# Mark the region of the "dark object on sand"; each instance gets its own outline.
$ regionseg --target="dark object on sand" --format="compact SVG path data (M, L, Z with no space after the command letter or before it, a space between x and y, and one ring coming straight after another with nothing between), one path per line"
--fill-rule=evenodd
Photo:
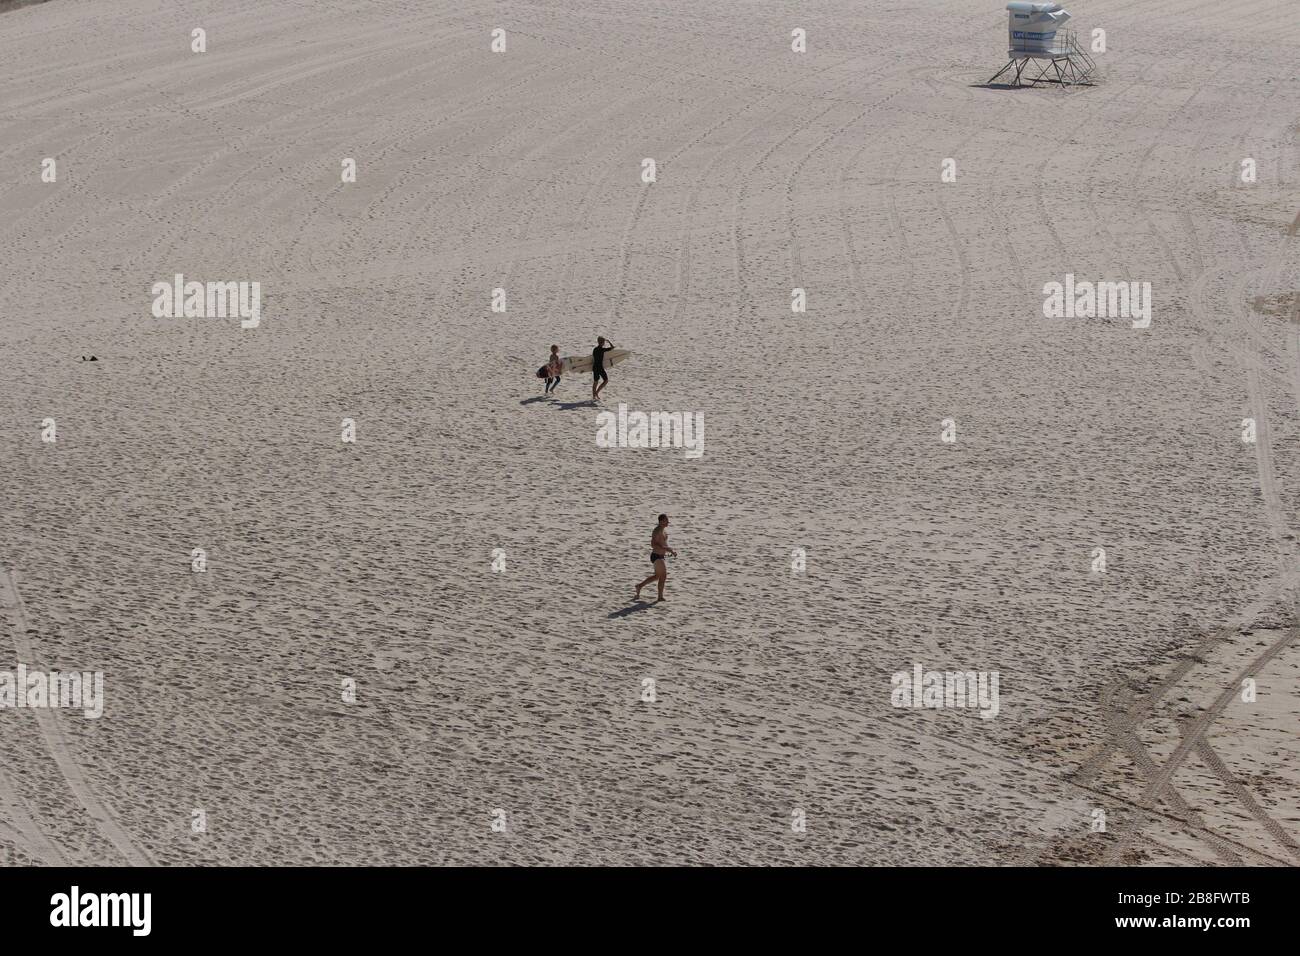
M0 0L0 13L43 2L46 0Z

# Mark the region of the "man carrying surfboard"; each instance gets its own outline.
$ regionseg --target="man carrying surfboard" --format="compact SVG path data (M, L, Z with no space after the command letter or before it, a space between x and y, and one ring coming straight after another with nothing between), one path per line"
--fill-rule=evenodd
M605 353L612 351L615 347L612 341L606 346L606 339L602 336L598 336L598 342L592 353L593 389L592 393L593 401L598 399L600 392L608 383L608 376L604 368L604 361Z
M677 552L667 546L667 529L670 520L665 513L658 516L658 524L652 533L650 558L655 572L638 584L636 588L634 600L639 600L641 589L652 581L657 581L658 601L664 601L664 588L667 577L666 558L669 554L676 558Z

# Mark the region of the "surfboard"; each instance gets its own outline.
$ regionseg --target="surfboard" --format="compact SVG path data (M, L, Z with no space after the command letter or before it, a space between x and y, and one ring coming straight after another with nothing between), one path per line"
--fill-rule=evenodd
M585 372L590 373L592 366L592 355L588 353L580 356L569 356L562 359L564 373L573 374ZM623 349L613 349L605 354L603 366L607 369L620 363L626 359L632 354L631 350Z

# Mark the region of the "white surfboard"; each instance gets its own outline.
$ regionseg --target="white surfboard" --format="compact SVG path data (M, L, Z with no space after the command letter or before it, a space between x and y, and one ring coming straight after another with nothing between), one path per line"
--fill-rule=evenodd
M573 374L585 372L590 373L592 366L592 355L589 353L581 356L569 356L562 359L564 373ZM607 369L622 362L632 354L631 350L615 348L604 355L604 367Z

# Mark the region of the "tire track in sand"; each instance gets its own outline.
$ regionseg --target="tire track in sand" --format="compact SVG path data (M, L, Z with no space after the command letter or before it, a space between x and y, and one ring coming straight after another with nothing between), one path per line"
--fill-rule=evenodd
M42 831L30 806L17 790L6 769L0 765L0 839L7 839L29 856L51 865L68 865L69 861L57 844Z
M1123 714L1114 707L1115 696L1122 688L1110 687L1103 693L1101 704L1107 720L1107 732L1098 751L1071 778L1080 783L1090 783L1116 749L1124 750L1137 772L1146 777L1149 785L1139 804L1149 810L1158 800L1165 799L1173 810L1189 818L1218 856L1227 863L1241 864L1241 858L1191 810L1170 782L1186 752L1175 762L1173 758L1160 768L1138 736L1140 725L1153 715L1160 698L1187 676L1198 661L1205 659L1213 648L1235 632L1237 622L1251 618L1267 602L1263 598L1234 617L1233 621L1202 639L1151 693L1136 698ZM1261 410L1259 452L1261 491L1271 519L1270 525L1281 543L1285 520L1273 475L1272 453L1261 400L1254 403ZM1199 274L1190 288L1192 313L1205 315L1204 307L1199 308L1207 275L1190 217L1185 213L1179 218L1191 236L1194 263ZM1139 823L1121 832L1111 858L1117 858L1140 832ZM1162 127L1162 133L1191 105L1201 90L1196 90L1173 113ZM1252 398L1262 397L1258 364L1248 375ZM1160 244L1180 280L1185 278L1171 247L1161 237ZM1163 137L1158 135L1142 153L1137 167L1139 172ZM1230 792L1245 791L1239 781L1216 772ZM1101 219L1089 193L1087 204L1100 226ZM1154 234L1159 235L1154 223L1148 215L1148 223ZM1088 165L1089 174L1096 168L1097 156ZM1227 66L1213 72L1217 77ZM1247 810L1255 814L1248 803Z
M150 866L153 862L147 853L130 837L95 793L76 760L54 712L48 708L35 708L34 714L50 755L67 783L72 795L85 811L99 833L111 843L131 866ZM32 629L18 587L15 573L9 569L0 569L0 607L4 607L11 626L17 659L34 667L42 666L28 636Z
M1240 670L1211 706L1187 723L1181 740L1175 750L1160 768L1159 774L1154 778L1139 802L1144 809L1149 809L1166 789L1172 790L1172 777L1193 751L1200 747L1209 728L1236 696L1242 680L1254 674L1281 653L1300 633L1300 629L1289 628L1272 644ZM1121 829L1120 837L1106 862L1118 861L1131 842L1141 833L1137 825ZM1227 773L1221 780L1231 789L1233 778Z
M1300 844L1275 820L1267 812L1255 799L1253 794L1234 776L1206 739L1202 738L1197 741L1196 750L1203 763L1224 783L1238 800L1278 843L1294 857L1300 861Z
M737 145L769 122L767 114L738 137L734 137L716 151L692 184L685 203L683 234L676 257L677 275L674 293L674 320L680 317L690 278L690 244L699 194L705 182L723 157ZM731 124L742 114L750 111L778 95L796 95L794 90L789 88L768 87L766 92L739 109L733 111L681 146L662 163L660 168L669 170L678 158L725 126ZM631 240L649 194L649 189L642 189L624 230L620 248L620 268L614 318L620 319L626 295L626 285L631 256ZM820 76L852 60L853 56L847 56L821 67L815 75Z

